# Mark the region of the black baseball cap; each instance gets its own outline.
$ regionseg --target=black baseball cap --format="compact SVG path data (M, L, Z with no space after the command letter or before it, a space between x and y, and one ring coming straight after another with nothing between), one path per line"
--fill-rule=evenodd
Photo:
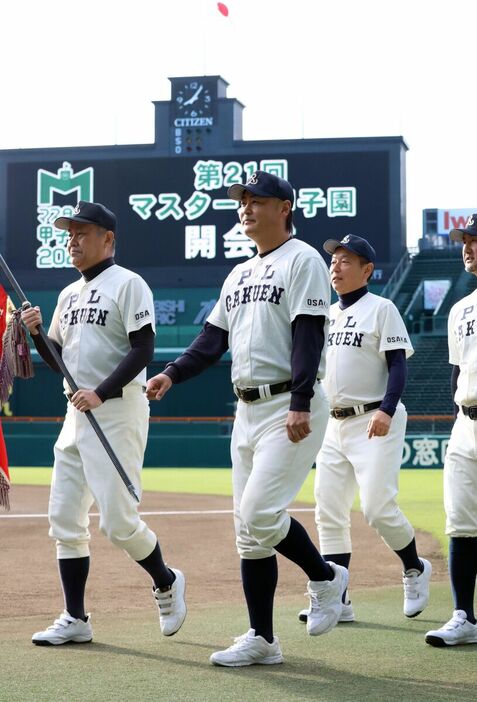
M471 236L477 236L477 214L473 214L468 217L465 227L462 229L452 229L449 233L450 240L463 242L463 237L466 233Z
M229 198L240 202L245 190L260 197L272 197L290 201L293 207L294 201L294 194L293 189L288 181L265 171L256 170L247 181L245 185L239 184L235 184L230 187L227 192Z
M332 255L337 248L341 247L364 258L369 262L374 264L376 260L376 252L366 239L352 234L348 234L340 241L333 239L326 240L323 247L326 252Z
M89 202L81 200L76 206L71 217L61 217L55 220L54 225L57 229L68 230L71 222L90 223L102 227L115 233L117 225L116 215L100 203Z

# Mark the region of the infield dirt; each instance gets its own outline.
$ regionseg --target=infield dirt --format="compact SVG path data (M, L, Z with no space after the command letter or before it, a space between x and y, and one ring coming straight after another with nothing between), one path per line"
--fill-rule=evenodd
M142 517L159 537L164 556L169 565L183 570L187 579L187 606L243 601L238 557L235 550L230 497L144 492L140 512L163 512ZM12 486L10 513L0 513L1 547L0 551L1 601L2 616L21 617L43 614L48 618L57 615L64 605L58 578L54 543L48 536L48 524L45 516L47 511L49 487ZM91 516L91 566L87 589L87 609L93 612L114 612L144 608L151 600L148 575L108 541L98 529L98 516ZM350 593L352 598L354 589L398 585L401 580L400 561L365 523L361 513L353 512L352 527L354 549L350 573ZM306 577L297 566L279 556L279 582L277 592L277 602L300 598L306 587ZM416 532L419 554L433 563L433 582L447 579L447 566L436 539L427 533ZM318 544L313 513L308 505L297 503L292 507L309 511L292 513L308 530ZM231 510L227 513L213 513L222 510Z

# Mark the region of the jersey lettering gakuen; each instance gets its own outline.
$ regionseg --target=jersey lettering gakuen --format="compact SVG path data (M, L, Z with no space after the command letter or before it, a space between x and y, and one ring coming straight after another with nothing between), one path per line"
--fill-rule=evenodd
M48 334L61 348L62 357L70 373L79 387L92 389L96 387L115 370L121 361L130 352L129 334L150 323L155 331L153 298L150 290L142 278L132 272L114 264L103 271L91 281L87 282L82 278L64 289L60 294L53 316ZM145 368L132 382L145 385L146 374Z
M239 387L249 387L280 382L291 379L291 354L292 342L291 325L298 315L325 316L325 335L327 334L330 297L329 273L321 255L306 243L292 238L278 248L262 257L258 255L251 260L235 267L224 282L219 300L208 319L209 323L228 331L232 362L232 382ZM323 377L325 372L325 354L321 356L318 377Z
M404 349L409 357L413 351L405 325L397 309L391 301L368 292L352 305L342 310L337 302L331 306L327 356L327 372L323 382L332 407L345 407L382 400L386 391L388 376L388 370L385 354L387 350Z
M448 335L449 361L452 365L459 366L460 371L457 383L457 388L454 399L457 405L472 406L477 403L477 291L475 291L457 302L450 311L448 321Z

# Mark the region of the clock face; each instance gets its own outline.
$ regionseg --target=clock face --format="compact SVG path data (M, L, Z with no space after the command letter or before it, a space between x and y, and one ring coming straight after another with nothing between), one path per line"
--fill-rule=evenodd
M185 84L177 89L175 97L175 103L177 114L182 116L193 117L204 117L212 114L212 96L211 91L205 82L197 81L194 80Z

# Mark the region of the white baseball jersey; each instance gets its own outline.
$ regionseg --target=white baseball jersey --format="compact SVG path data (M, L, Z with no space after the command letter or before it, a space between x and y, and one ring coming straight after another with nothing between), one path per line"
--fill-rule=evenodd
M448 320L448 334L449 362L453 365L459 366L460 370L454 401L459 405L470 406L477 404L477 290L456 303L451 309Z
M330 299L329 272L321 256L314 248L299 240L291 239L261 259L259 255L236 266L225 280L219 300L208 318L208 322L229 332L229 346L232 358L232 383L241 388L277 383L291 379L291 356L292 344L291 323L299 314L325 316L325 345L327 336ZM325 373L325 353L322 353L317 378L323 378Z
M388 370L385 354L386 350L405 349L407 358L414 353L405 325L395 305L388 299L367 293L347 309L341 310L338 302L332 305L330 311L330 324L327 353L327 370L324 385L333 408L346 407L383 400L388 380Z
M88 282L82 278L67 287L60 293L48 333L51 338L62 346L62 359L79 388L94 389L114 371L130 350L129 334L150 323L155 330L153 297L151 291L143 279L135 273L117 265L113 265L104 270L92 280ZM143 369L127 386L146 385L146 369ZM65 391L72 391L64 380Z
M444 502L446 514L446 533L453 537L477 537L477 475L475 457L475 447L477 439L477 422L466 417L460 411L453 426L446 454L444 468ZM448 320L448 334L449 362L453 365L459 366L460 370L454 399L457 405L472 406L477 404L477 329L477 290L456 303L451 309Z

